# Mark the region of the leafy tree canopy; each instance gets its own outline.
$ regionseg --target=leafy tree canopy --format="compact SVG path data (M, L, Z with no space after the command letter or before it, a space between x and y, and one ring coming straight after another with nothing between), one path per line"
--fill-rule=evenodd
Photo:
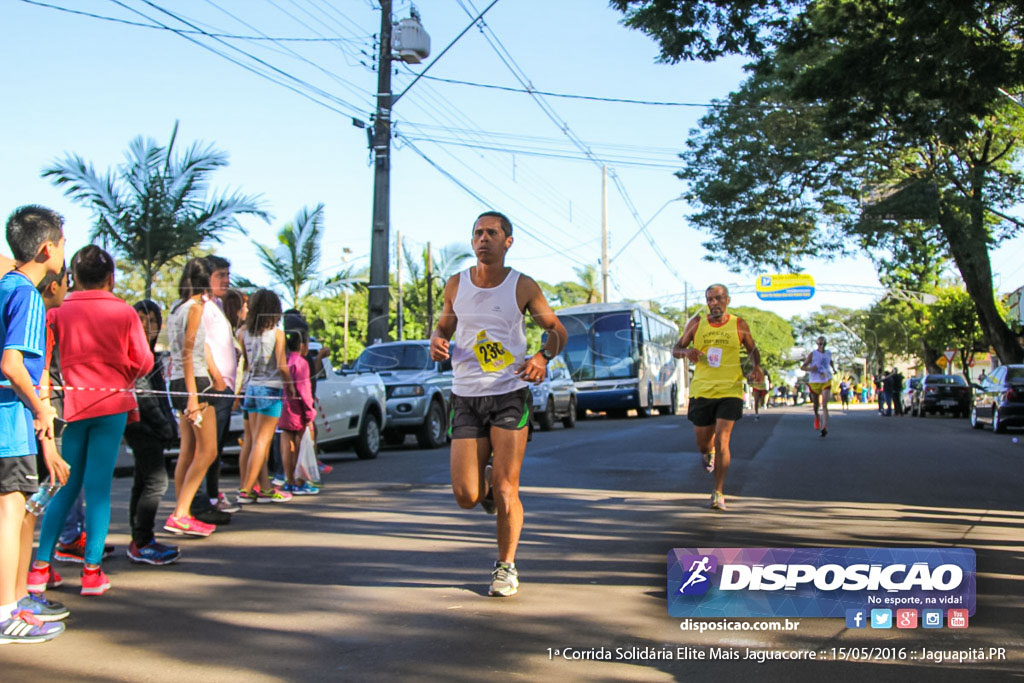
M243 230L236 217L242 213L268 220L269 215L262 209L260 197L244 195L236 191L209 194L209 175L228 164L227 154L209 145L194 143L179 155L175 148L179 126L176 121L168 145L162 146L152 139L140 136L131 141L123 165L102 175L78 155L68 154L45 169L42 175L65 189L66 194L92 211L95 221L91 237L141 269L146 298L152 298L151 286L156 273L166 264L205 243L220 242L226 230Z
M986 336L1004 362L1018 361L1024 353L998 312L991 289L990 248L1024 226L1010 211L1024 198L1024 177L1020 172L1024 111L998 92L996 84L1012 92L1024 85L1021 71L1024 6L1014 2L824 0L816 3L743 2L736 16L746 31L728 25L717 2L616 2L627 14L627 22L658 36L680 22L713 34L723 49L756 57L748 81L721 106L709 112L691 138L680 176L690 184L689 198L697 210L691 221L712 237L704 246L743 269L766 265L798 272L802 258L842 256L861 249L872 255L883 276L933 280L943 259L950 258L961 274ZM661 42L667 58L709 58L691 45L679 49ZM744 37L735 49L722 34ZM765 20L763 12L781 11L774 19Z

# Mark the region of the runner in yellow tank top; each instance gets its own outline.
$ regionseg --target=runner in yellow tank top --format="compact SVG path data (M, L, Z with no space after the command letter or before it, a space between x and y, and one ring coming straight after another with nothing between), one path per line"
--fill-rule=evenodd
M742 417L743 376L740 361L740 347L745 348L754 366L751 378L754 382L761 382L764 376L760 363L760 355L746 322L727 312L729 297L727 288L719 283L708 287L705 293L708 310L706 317L699 315L689 321L673 352L675 358L685 358L695 365L694 376L690 388L688 418L694 425L697 443L706 470L713 473L715 482L710 503L712 509L726 510L723 488L731 457L729 445L733 424Z

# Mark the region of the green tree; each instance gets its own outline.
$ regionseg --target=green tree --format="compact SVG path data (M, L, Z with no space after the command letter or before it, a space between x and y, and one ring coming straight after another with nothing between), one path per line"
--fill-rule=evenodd
M436 322L437 315L443 306L443 291L448 279L460 272L467 261L474 257L472 250L463 243L451 243L437 251L429 250L425 247L416 255L403 245L404 275L408 275L407 284L403 281L403 321L406 338L427 338ZM397 298L397 280L391 288ZM431 265L428 276L428 257Z
M332 362L339 368L357 357L363 350L366 337L368 303L366 287L359 287L352 290L348 299L348 328L346 337L345 316L345 294L326 297L308 296L302 299L299 308L310 325L310 334L330 349Z
M983 331L980 326L971 298L962 287L948 287L939 290L936 302L930 305L930 317L925 339L930 348L935 350L934 359L946 348L957 349L961 368L969 380L969 363L975 351L985 348ZM942 372L937 363L931 362L928 368L930 372Z
M757 0L729 13L732 3L661 0L616 0L613 4L627 13L627 23L659 38L665 60L717 57L692 32L715 29L715 51L752 56L751 77L724 107L706 117L693 141L683 174L693 188L691 199L701 207L694 221L713 236L708 248L733 256L740 265L792 263L809 254L836 256L855 246L866 249L882 233L899 239L912 224L957 265L988 339L1004 362L1019 361L1024 353L998 312L992 293L989 249L1024 226L1007 212L1024 197L1019 169L1024 114L998 90L1017 91L1024 85L1024 6L1014 1L895 0L886 4L861 0L785 1Z
M221 242L227 230L244 231L237 218L240 214L255 215L267 221L269 215L262 209L259 197L243 195L235 191L208 196L209 175L228 164L227 154L210 146L195 142L182 154L177 154L175 148L179 124L175 122L169 143L163 147L150 138L137 137L130 142L124 163L102 176L80 156L71 153L44 169L42 175L64 189L66 194L92 211L95 222L90 236L141 270L145 298L152 298L152 284L159 270L174 259L184 256L202 243Z
M320 275L320 266L322 254L321 245L323 231L324 205L321 203L312 208L302 207L291 222L284 225L277 235L278 245L274 248L257 244L260 262L275 284L282 286L290 298L291 307L299 307L303 297L316 294L324 290L327 280Z
M796 365L788 358L795 344L793 326L778 314L752 307L742 306L728 309L730 313L738 316L747 322L761 355L761 366L775 384L780 382L783 371ZM750 372L752 367L744 369Z

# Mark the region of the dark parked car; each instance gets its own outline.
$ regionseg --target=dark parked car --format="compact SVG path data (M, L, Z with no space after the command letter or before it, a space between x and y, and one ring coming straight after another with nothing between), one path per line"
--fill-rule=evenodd
M926 375L914 391L911 407L911 414L922 418L925 414L940 412L949 413L955 416L967 417L971 409L971 390L964 378L959 375L933 374Z
M438 448L447 442L447 418L450 405L453 374L450 360L439 363L429 358L429 340L412 340L377 344L366 348L352 367L359 372L376 372L383 381L386 391L386 427L383 435L386 444L395 445L403 443L407 434L414 434L420 448Z
M1024 365L1005 365L997 368L979 384L974 385L975 392L971 418L971 425L979 429L985 424L991 424L994 432L1003 432L1007 426L1024 426Z

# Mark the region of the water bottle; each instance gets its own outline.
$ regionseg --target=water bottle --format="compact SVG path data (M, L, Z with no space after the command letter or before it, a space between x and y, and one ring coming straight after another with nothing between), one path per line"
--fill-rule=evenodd
M49 479L41 485L36 493L31 496L25 503L26 510L33 515L38 517L42 515L62 485L59 481L51 483Z

